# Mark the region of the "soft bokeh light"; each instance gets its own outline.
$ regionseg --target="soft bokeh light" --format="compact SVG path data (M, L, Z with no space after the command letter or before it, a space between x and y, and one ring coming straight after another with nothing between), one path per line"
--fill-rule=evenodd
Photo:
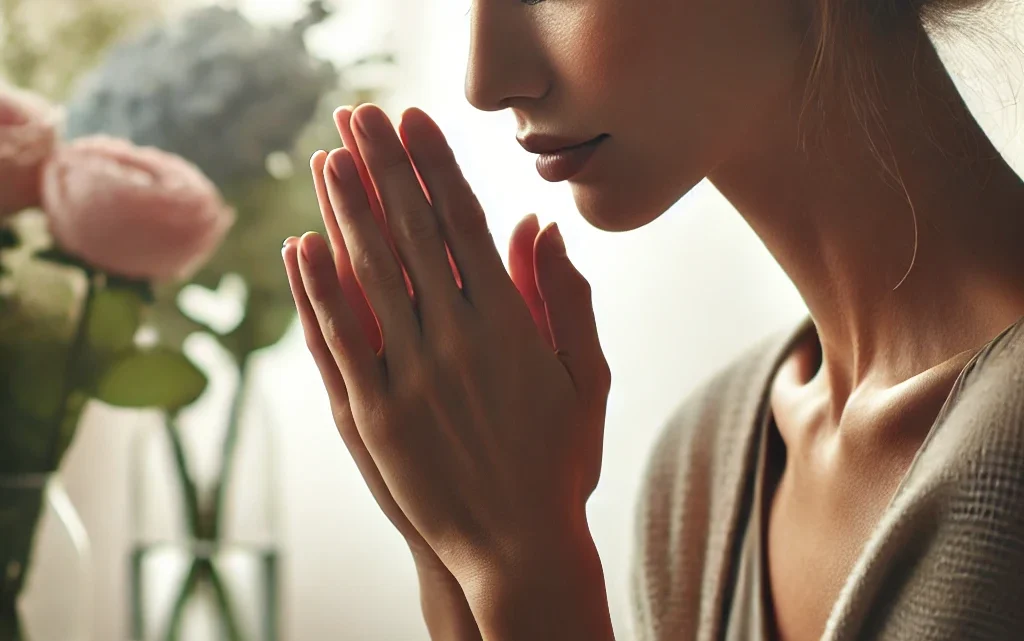
M438 120L483 204L503 253L514 224L527 213L538 212L542 223L558 220L572 257L593 285L598 323L614 378L608 413L604 474L590 505L592 529L602 556L618 638L629 639L629 577L633 506L647 453L665 418L694 386L761 336L795 323L806 311L792 285L745 223L711 186L701 184L655 223L629 234L609 234L592 229L577 214L567 187L541 182L528 155L514 142L514 124L508 113L482 114L467 104L461 91L468 44L467 0L348 0L340 13L309 35L315 52L339 62L391 47L401 64L383 105L393 116L415 104ZM283 566L284 638L291 640L337 639L399 641L428 639L420 616L415 573L403 542L377 508L332 424L326 396L297 326L281 343L262 356L256 387L278 428ZM127 431L110 430L110 416L97 409L92 424L82 431L67 467L69 486L103 558L116 559L122 554ZM1024 144L1018 123L1023 110L1012 100L1024 79L1013 42L991 31L985 44L977 47L954 37L946 49L973 109L1016 167L1024 165ZM127 608L125 578L111 571L97 586L96 639L124 639ZM240 0L237 4L262 22L293 19L301 9L299 0Z

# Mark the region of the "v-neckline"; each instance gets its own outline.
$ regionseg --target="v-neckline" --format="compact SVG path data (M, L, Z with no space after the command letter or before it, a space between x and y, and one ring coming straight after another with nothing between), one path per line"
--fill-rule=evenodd
M770 578L767 562L767 541L768 505L776 490L784 469L771 468L770 450L773 438L780 438L770 403L770 392L778 372L808 331L820 345L813 319L807 316L800 329L786 343L783 352L770 373L762 398L763 407L757 427L758 450L755 460L755 490L752 498L756 501L749 514L755 522L747 527L743 536L753 535L757 538L755 551L758 579L754 594L761 617L758 625L764 641L778 641L774 604L770 587ZM1023 315L976 350L961 369L923 440L878 520L880 524L889 513L911 477L919 460L948 416L959 396L963 393L967 376L976 366L980 358L1006 335L1024 323ZM830 609L829 621L847 591L847 586L869 548L869 543L875 536L874 527L865 542ZM766 484L770 477L773 485Z

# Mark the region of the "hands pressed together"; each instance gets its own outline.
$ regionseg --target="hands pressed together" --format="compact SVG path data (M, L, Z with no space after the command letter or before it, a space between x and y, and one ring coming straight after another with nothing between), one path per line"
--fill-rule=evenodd
M409 543L419 571L424 612L432 635L438 639L608 639L612 638L601 567L586 522L585 505L598 480L610 373L598 339L588 283L569 261L556 225L539 230L536 216L523 218L512 237L507 273L481 210L438 126L420 110L405 111L397 133L384 112L371 104L334 113L344 147L312 156L311 172L330 243L312 232L285 242L283 256L306 340L327 388L337 428L380 507Z

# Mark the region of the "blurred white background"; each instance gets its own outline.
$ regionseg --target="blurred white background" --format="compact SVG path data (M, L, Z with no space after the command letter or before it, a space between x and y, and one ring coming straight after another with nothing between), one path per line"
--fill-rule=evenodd
M795 324L806 310L786 277L737 213L707 184L700 185L654 224L628 234L610 234L590 228L576 213L567 186L543 183L514 139L515 125L509 114L482 114L466 103L461 90L468 46L468 0L349 0L341 16L317 28L310 40L317 53L341 62L381 43L396 50L402 67L383 106L396 115L406 106L419 105L438 119L486 209L496 240L504 246L515 223L529 212L539 213L542 224L556 219L566 237L569 253L593 284L599 329L615 377L608 414L604 473L590 505L591 524L604 563L611 607L619 638L628 640L630 619L627 574L630 566L633 504L649 447L668 414L696 384L762 335ZM414 641L428 638L420 617L415 576L403 542L380 513L334 429L321 383L296 326L286 339L263 358L257 384L277 425L285 641L354 640ZM94 407L65 465L67 486L91 536L95 553L94 640L127 640L128 447L133 431L146 417ZM984 38L954 38L948 55L977 114L1019 170L1024 160L1016 96L1024 77L1016 30L1024 21L997 20ZM293 17L299 10L299 0L245 0L238 3L254 18L269 21Z

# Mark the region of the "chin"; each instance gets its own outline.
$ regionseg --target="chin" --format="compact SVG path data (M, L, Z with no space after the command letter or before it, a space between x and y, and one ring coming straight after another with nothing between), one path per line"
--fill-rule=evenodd
M696 182L680 191L677 185L672 189L657 189L655 185L647 184L614 184L603 182L571 183L575 203L582 217L593 226L601 230L611 232L623 232L640 228L657 219L694 186Z

